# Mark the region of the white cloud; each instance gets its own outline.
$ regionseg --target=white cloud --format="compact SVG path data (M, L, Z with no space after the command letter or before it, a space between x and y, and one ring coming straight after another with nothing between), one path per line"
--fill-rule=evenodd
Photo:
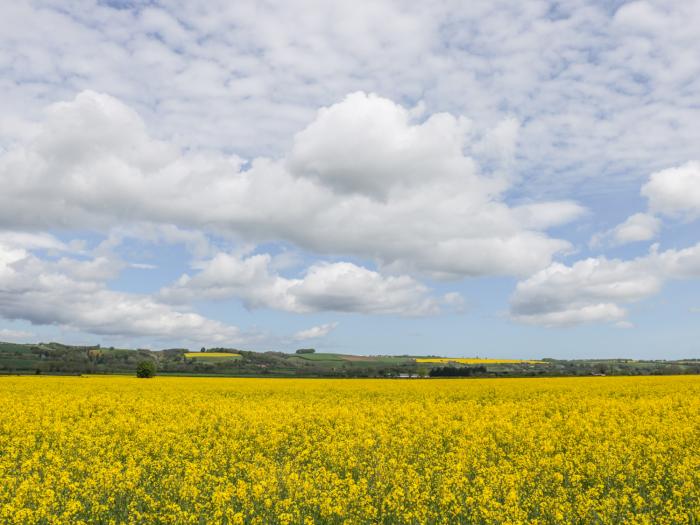
M698 217L698 162L661 170L696 157L700 131L700 56L697 45L700 7L697 2L668 3L655 0L610 4L574 0L564 3L522 2L504 6L486 2L398 3L388 0L360 3L213 1L206 12L188 2L158 6L133 3L121 10L102 2L74 4L49 0L40 3L9 2L0 18L0 200L0 228L38 237L9 242L0 257L0 275L32 249L59 258L50 270L73 283L118 274L122 264L109 255L114 229L137 231L150 242L186 242L195 259L212 260L218 250L210 234L240 246L280 241L310 255L372 262L379 271L315 264L330 293L355 275L411 305L424 296L440 304L451 302L420 291L419 277L452 278L489 275L537 276L552 270L557 255L571 252L571 244L546 232L581 216L583 208L567 199L603 191L621 195L642 176L654 172L643 191L651 208L604 234L603 245L654 239L658 229L654 213L691 220ZM327 295L279 293L295 279L278 276L283 259L264 270L262 293L245 295L236 283L225 285L252 305L274 304L291 311L330 303ZM588 290L602 270L592 269L582 297L540 311L567 319L615 319L626 301ZM42 232L84 229L111 234L101 249L88 258L77 244L68 246ZM691 264L678 262L677 270L648 270L655 280L691 272ZM393 299L385 304L373 296L367 311L402 310ZM601 269L618 263L599 257ZM215 295L215 279L204 294Z
M515 320L529 324L537 324L547 326L571 326L584 323L603 322L611 322L624 319L626 315L626 311L617 305L612 303L599 303L597 304L591 304L573 305L568 308L561 308L555 311L538 312L537 314L515 314L513 317Z
M607 231L593 235L589 243L591 248L598 248L608 245L616 246L634 242L647 241L657 238L663 222L655 215L660 214L686 220L693 220L700 217L700 161L690 161L683 165L663 169L655 172L650 175L647 182L642 186L641 193L648 201L648 213L636 213L627 218L624 222ZM640 11L648 14L646 6Z
M615 227L612 233L613 241L617 244L624 244L632 242L647 241L655 238L658 234L661 224L660 220L653 216L642 213L638 213L631 216L621 224Z
M72 251L72 247L70 247L53 236L46 233L36 233L16 231L4 231L0 230L0 243L6 247L12 247L33 250L41 249L49 251L53 253L58 253L66 251Z
M288 290L302 311L324 311L357 312L377 314L427 315L438 313L439 308L435 299L431 297L426 287L408 276L383 276L378 273L351 263L323 263L312 266L300 281L294 283Z
M177 310L146 295L111 291L105 287L105 280L113 276L121 264L101 258L83 261L64 257L56 261L43 260L20 248L12 248L0 243L0 317L12 320L25 320L37 325L56 325L98 335L147 337L221 343L239 342L243 337L238 329L185 310Z
M468 2L397 3L389 0L335 4L307 0L266 3L211 1L206 12L184 1L159 6L134 2L122 9L100 2L73 4L52 0L37 5L16 1L4 8L0 28L3 99L0 104L0 139L13 140L28 133L15 124L22 116L35 115L46 101L58 101L86 88L113 93L143 113L156 135L187 147L235 150L246 157L282 155L293 133L309 120L318 105L326 105L362 88L411 105L421 98L428 113L467 114L478 122L494 125L507 115L523 123L519 135L519 172L531 175L522 192L567 192L575 182L586 178L594 188L610 187L610 174L629 173L632 178L687 158L697 151L696 138L700 133L696 96L700 69L695 28L700 24L700 9L695 1L670 4L658 0L623 4L574 0L565 3L525 2L502 5Z
M457 292L449 292L444 294L441 302L445 305L453 309L458 313L464 313L466 307L466 303L463 296Z
M568 222L583 213L581 207L568 201L542 202L511 208L502 198L510 183L502 171L483 171L475 159L462 152L482 142L470 143L468 121L446 114L433 115L418 125L408 110L386 99L362 93L352 94L336 105L320 110L316 119L297 136L288 160L257 159L244 171L241 158L212 153L181 152L177 147L149 138L137 113L112 97L87 91L70 101L50 106L46 120L32 141L11 148L0 157L0 227L25 228L75 228L90 224L95 230L146 223L227 234L251 241L286 241L319 254L347 255L370 259L396 273L420 273L453 279L467 275L526 275L547 266L554 254L570 249L569 242L548 237L542 230Z
M460 183L473 187L479 194L499 193L504 183L492 182L476 177L476 167L474 160L464 155L463 151L472 126L468 120L447 114L435 114L419 125L411 121L411 112L387 99L359 92L348 95L341 103L319 110L316 119L296 136L289 160L290 170L299 176L318 180L341 193L357 193L386 201L392 190L397 191L440 183L455 187Z
M324 337L326 336L338 326L338 322L333 322L312 327L308 329L302 330L298 332L294 335L294 339L301 341L306 340Z
M592 237L590 244L594 248L605 244L618 245L651 240L657 237L661 226L661 222L657 217L644 213L636 213L627 218L624 222L609 230L601 234L597 234Z
M692 161L677 167L664 169L654 173L649 177L649 181L642 187L642 195L648 198L650 209L655 212L662 213L672 216L685 216L689 218L695 218L700 217L700 162Z
M408 276L383 276L377 272L347 262L327 263L317 263L308 268L302 278L286 278L272 271L271 263L272 259L268 254L255 255L245 258L220 252L214 258L201 264L199 273L192 276L184 275L174 284L161 290L160 296L163 300L175 303L185 303L200 299L219 299L238 298L249 308L269 308L298 313L328 311L376 314L425 315L437 313L439 309L439 300L430 296L428 288Z
M152 264L146 263L130 263L129 265L130 267L138 269L153 270L158 268L158 266Z
M510 314L513 319L520 322L550 326L578 324L592 322L625 322L627 312L621 305L636 302L658 293L665 282L670 279L688 279L700 277L700 243L690 248L658 252L656 245L648 255L627 261L602 257L591 258L576 262L571 266L555 263L518 284L511 300Z

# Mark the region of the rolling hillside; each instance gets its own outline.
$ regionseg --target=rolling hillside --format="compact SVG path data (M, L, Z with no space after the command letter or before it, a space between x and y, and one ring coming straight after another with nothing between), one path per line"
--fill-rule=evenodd
M433 376L506 377L539 376L612 375L643 375L700 373L700 360L670 361L638 361L629 359L568 361L547 359L539 360L496 359L471 357L407 356L380 355L374 356L314 352L292 353L269 351L261 352L221 348L213 348L203 352L194 352L181 348L159 350L107 348L96 346L73 346L54 342L22 344L0 342L0 374L133 374L139 362L146 360L154 361L160 375L187 375L299 377L427 377Z

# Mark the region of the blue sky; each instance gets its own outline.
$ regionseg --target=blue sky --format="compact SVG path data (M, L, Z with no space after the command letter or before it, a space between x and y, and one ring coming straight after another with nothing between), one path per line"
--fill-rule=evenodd
M439 3L359 2L45 2L11 2L0 11L0 340L46 340L147 348L216 346L284 350L309 346L337 352L506 357L611 357L666 358L699 357L700 292L700 45L697 41L700 7L696 2L443 2Z

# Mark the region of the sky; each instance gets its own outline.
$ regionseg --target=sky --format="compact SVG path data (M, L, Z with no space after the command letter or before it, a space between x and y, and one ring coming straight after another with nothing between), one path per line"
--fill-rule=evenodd
M159 1L18 0L0 8L0 341L46 341L140 348L215 347L289 351L305 346L328 352L528 358L700 358L700 40L700 1L437 1Z

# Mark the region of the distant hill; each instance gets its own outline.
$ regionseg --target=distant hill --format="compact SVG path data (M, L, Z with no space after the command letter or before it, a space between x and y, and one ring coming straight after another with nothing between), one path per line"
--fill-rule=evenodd
M134 374L138 363L144 360L154 361L160 375L249 376L286 377L519 377L542 376L700 374L700 360L658 361L641 361L626 359L588 360L528 360L455 357L391 355L366 356L335 353L288 353L273 351L255 351L221 348L213 348L195 353L181 347L159 350L67 345L55 342L23 344L0 342L0 374Z

